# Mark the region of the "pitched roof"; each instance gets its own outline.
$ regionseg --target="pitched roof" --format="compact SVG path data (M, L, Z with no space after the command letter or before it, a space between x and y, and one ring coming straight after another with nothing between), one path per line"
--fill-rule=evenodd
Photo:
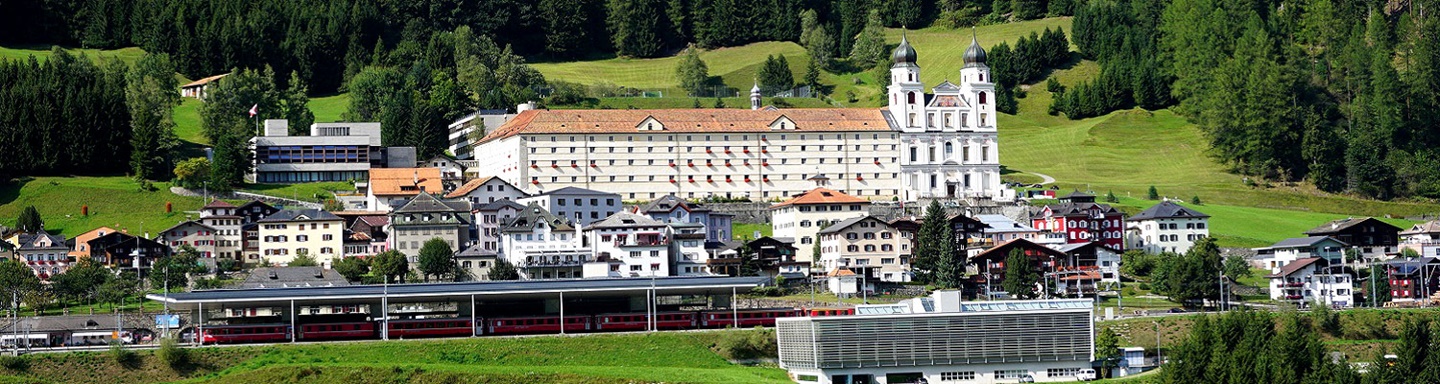
M573 110L526 110L489 133L477 144L524 134L572 134L635 133L640 131L640 125L649 118L660 124L652 133L709 133L770 132L772 122L783 116L794 122L793 131L808 132L889 131L891 128L880 108L841 109L837 108L818 108L814 109L753 110L743 109Z
M316 209L287 210L278 211L258 221L259 222L277 222L300 221L344 221L339 217L325 211Z
M372 194L379 196L408 196L415 195L422 191L426 191L440 193L443 189L440 170L436 168L372 168L369 172L369 189Z
M173 226L168 228L161 231L160 234L162 236L170 231L183 226L193 224L213 231L215 228L205 224L198 220L189 220L180 222Z
M526 206L508 199L502 199L484 205L477 209L480 211L497 211L503 208L509 207L518 210L524 210Z
M985 259L994 258L998 260L1003 260L1009 255L1010 249L1017 247L1021 247L1038 250L1043 253L1058 257L1064 257L1068 255L1055 249L1044 246L1022 238L1018 238L1007 242L1001 243L973 257L972 259Z
M477 257L496 256L497 252L485 249L479 244L471 246L456 254L456 257Z
M456 198L467 195L485 183L496 177L484 177L470 180L449 194L445 195L445 198Z
M514 218L507 222L501 224L500 231L504 233L525 232L531 232L539 225L543 223L551 227L553 231L572 231L574 228L566 218L557 216L535 204L531 204L525 209L520 210Z
M180 87L184 88L196 86L201 86L220 79L229 75L228 74L223 74L215 75L199 79L183 85Z
M1325 235L1337 233L1348 229L1359 224L1372 221L1379 224L1393 228L1398 232L1400 228L1371 217L1365 217L1363 218L1349 218L1334 220L1305 232L1304 233L1308 235Z
M1049 208L1053 216L1068 216L1087 215L1092 208L1099 209L1101 213L1107 214L1120 212L1109 205L1090 202L1070 202L1068 203L1052 204L1036 210L1032 217L1035 218L1043 218L1044 209Z
M700 203L690 203L672 194L663 196L654 200L642 207L637 207L637 212L648 213L665 213L672 212L677 209L682 209L688 212L707 212L711 210Z
M827 277L843 277L853 276L857 275L847 268L837 268L827 273Z
M1267 275L1267 277L1282 277L1290 275L1312 264L1319 262L1322 267L1325 263L1324 258L1313 257L1294 260L1281 267L1278 273Z
M469 201L445 201L427 192L421 192L413 198L409 200L403 205L392 212L397 213L420 212L438 212L442 211L463 212L469 212L471 207Z
M586 230L613 228L655 227L664 227L665 223L646 216L622 211L611 215L584 228Z
M869 201L831 189L818 187L809 191L799 194L788 200L770 207L772 209L793 205L834 204L869 204Z
M1315 245L1328 239L1344 245L1346 245L1343 241L1326 236L1308 236L1310 237L1291 238L1285 239L1278 242L1267 248L1283 248L1306 247Z
M1169 218L1208 218L1210 216L1167 200L1155 205L1128 219L1134 221Z
M1440 220L1426 222L1415 224L1409 229L1398 233L1401 235L1413 235L1417 234L1440 233Z
M364 215L362 216L358 216L357 220L365 223L373 227L383 227L390 222L389 216L385 215Z
M232 204L218 199L216 199L209 203L205 205L202 209L207 209L230 208L236 208L236 206Z
M837 233L855 224L868 219L878 221L887 227L891 227L889 223L871 216L859 216L847 219L829 226L819 231L818 234L824 234Z

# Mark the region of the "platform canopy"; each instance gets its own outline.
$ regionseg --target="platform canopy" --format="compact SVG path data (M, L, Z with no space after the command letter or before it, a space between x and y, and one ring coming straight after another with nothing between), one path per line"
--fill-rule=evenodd
M563 292L567 298L612 297L642 295L653 288L660 295L724 295L747 292L770 281L768 277L723 277L676 277L654 278L494 281L451 283L416 284L254 289L228 289L146 295L148 299L168 303L171 310L190 310L200 306L211 307L263 306L296 303L332 305L378 303L383 297L393 302L454 301L468 301L472 298L485 301L554 298Z

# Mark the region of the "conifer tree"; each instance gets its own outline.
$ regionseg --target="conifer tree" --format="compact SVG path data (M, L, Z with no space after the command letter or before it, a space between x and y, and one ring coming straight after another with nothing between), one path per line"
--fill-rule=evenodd
M1030 259L1021 249L1016 248L1011 250L1004 262L1004 278L1002 286L1011 298L1022 299L1033 299L1040 296L1035 287L1041 282L1041 276Z
M173 109L179 104L178 85L174 73L174 68L166 54L147 54L140 58L128 72L125 93L131 116L131 168L137 178L152 180L168 179L172 166L172 153L178 145L178 139L174 132Z
M884 61L886 57L883 26L878 10L871 10L868 15L863 30L855 36L853 47L850 51L849 57L852 65L858 68L870 68Z
M702 89L709 81L709 77L708 68L706 64L699 56L698 50L693 44L685 50L680 61L676 68L676 75L680 82L680 88L685 90L696 97Z

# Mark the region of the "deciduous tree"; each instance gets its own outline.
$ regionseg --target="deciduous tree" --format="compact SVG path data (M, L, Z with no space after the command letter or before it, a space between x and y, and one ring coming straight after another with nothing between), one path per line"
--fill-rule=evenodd
M438 280L451 275L458 269L456 263L454 256L454 251L445 240L437 237L428 240L423 244L418 256L418 268L427 283L432 275Z

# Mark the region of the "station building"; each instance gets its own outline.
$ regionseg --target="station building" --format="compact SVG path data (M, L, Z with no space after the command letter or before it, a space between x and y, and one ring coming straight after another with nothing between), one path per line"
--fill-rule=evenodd
M931 297L910 299L896 304L858 306L856 316L802 317L777 319L777 332L780 364L796 382L825 384L958 383L1015 383L1029 378L1036 382L1073 382L1081 370L1091 367L1094 343L1091 300L1052 300L962 302L959 291L940 291Z

